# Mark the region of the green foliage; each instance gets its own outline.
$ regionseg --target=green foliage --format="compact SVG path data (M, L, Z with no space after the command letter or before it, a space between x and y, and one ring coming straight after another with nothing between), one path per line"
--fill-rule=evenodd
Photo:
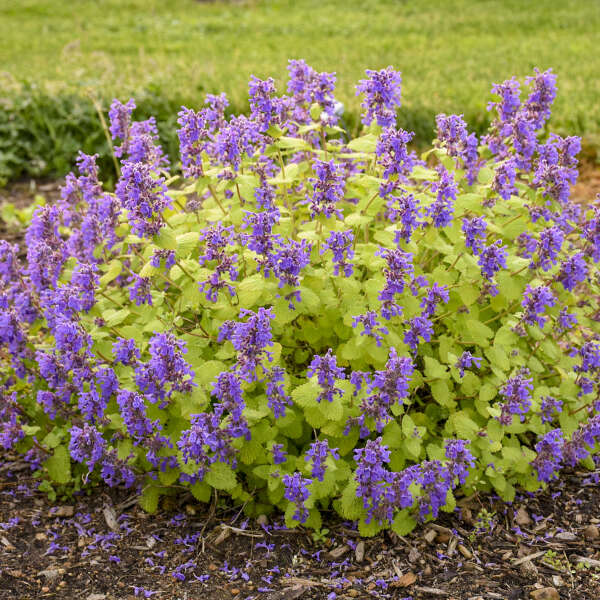
M388 526L402 536L414 527L428 491L411 482L414 505L398 507L390 519L371 518L368 499L357 482L357 452L379 435L391 454L385 471L397 473L424 460L447 466L446 441L460 438L467 441L475 462L462 486L462 492L493 491L512 502L517 488L535 489L539 484L531 466L536 438L558 425L568 436L585 420L591 399L582 393L571 349L600 331L583 298L597 296L599 282L590 275L574 293L556 282L558 264L543 272L523 258L514 224L536 239L546 226L542 219L530 220L527 204L559 210L559 202L547 198L528 172L520 173L520 193L505 202L494 196L492 182L500 165L490 160L477 181L470 185L462 168L438 144L428 155L429 167L418 165L401 178L402 193L419 199L424 227L416 229L409 241L394 238L399 229L379 191L386 180L375 142L382 132L376 124L345 145L341 129L328 127L317 120L298 139L273 131L262 152L277 161L274 176L262 185L271 185L281 217L272 231L284 240L311 242L310 257L295 283L277 280L273 264L248 245L249 228L242 227L244 212L254 208L252 197L258 185L257 154L243 154L238 171L223 174L204 153L205 174L194 181L169 180L172 207L160 213L161 229L154 237L139 237L125 208L119 216L114 247L96 249L98 277L93 308L77 313L77 326L90 338L89 368L113 367L120 390L140 390L139 369L148 362L157 333L169 333L182 342L194 385L172 388L159 401L148 392L140 401L152 428L167 440L152 457L157 439L131 432L125 411L111 391L103 418L92 421L116 463L132 468L144 484L140 505L150 513L158 509L160 497L186 485L197 500L207 503L213 495L228 497L252 516L274 507L282 511L289 527L298 525L299 502L290 496L289 476L298 475L309 482L305 525L320 532L323 512L333 509L345 519L357 520L361 535L373 535ZM49 454L42 466L51 482L62 485L88 476L86 462L73 451L73 431L82 425L81 399L95 384L88 378L74 383L56 416L51 416L37 400L37 393L51 389L34 356L59 345L46 318L30 324L26 364L33 376L18 379L2 353L3 375L13 388L25 426L18 450L28 451L36 443ZM497 294L489 294L476 258L465 244L462 217L485 216L490 237L507 245L507 267L496 277ZM349 176L338 204L340 218L311 215L306 199L314 189L316 159L359 164L363 169ZM224 251L240 270L211 296L197 286L216 273L214 259L207 258L205 233L218 223L235 231ZM250 374L240 375L240 356L247 351L230 329L264 309L272 311L266 345ZM402 310L384 319L380 313L390 267L381 251L387 248L409 253L414 271L393 299ZM523 417L501 423L503 385L527 368L535 391ZM435 188L442 175L432 167L444 164L456 183L458 192L447 227L435 227L426 212L437 199ZM546 310L543 326L525 323L521 301L528 285L552 284L557 302ZM403 357L411 366L403 395L396 388L380 422L367 409L383 397L374 380L400 373L394 358ZM444 287L449 297L431 312L432 335L421 335L415 344L407 334L412 319L421 315L433 283ZM352 273L337 272L326 244L331 233L352 232ZM218 395L215 383L219 375L236 372L241 389L240 416ZM268 394L275 367L282 369L281 394L290 397L283 416L276 416ZM327 356L330 348L340 370L326 386L318 373L308 372L314 358ZM315 439L329 443L323 478L316 477L308 451ZM352 320L372 310L388 331L378 339ZM142 362L115 361L117 339L134 340ZM146 277L152 303L135 303L132 298L131 275ZM561 398L562 414L543 423L540 414L543 397ZM197 416L215 417L214 439L199 441ZM578 327L568 331L556 327L561 308L578 317ZM158 250L172 250L175 264L157 266L150 261ZM482 362L461 374L458 362L466 350ZM63 287L71 283L76 261L69 258L59 278ZM450 489L440 497L444 510L453 511L457 501ZM569 252L581 246L580 230L567 233ZM274 443L287 452L287 461L274 460ZM349 375L363 372L371 383L360 386ZM75 209L83 213L89 208L81 198ZM260 346L258 333L246 346ZM71 231L65 224L59 231L66 239ZM230 433L234 424L244 432Z

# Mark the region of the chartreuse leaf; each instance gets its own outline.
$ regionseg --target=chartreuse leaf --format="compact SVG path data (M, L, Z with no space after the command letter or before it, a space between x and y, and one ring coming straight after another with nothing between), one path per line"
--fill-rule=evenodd
M151 514L155 513L158 507L158 503L160 495L160 488L154 485L150 484L144 488L141 495L139 499L139 503L142 509L146 512Z
M154 242L156 246L163 249L176 250L178 246L177 239L172 229L168 227L162 227L160 231L154 238Z
M348 148L356 152L370 153L374 152L376 147L377 141L377 137L372 134L367 134L367 135L350 141L347 145Z
M403 509L398 512L395 516L391 526L392 530L398 535L402 536L406 535L412 531L416 526L417 522L410 513L408 509Z
M189 255L199 243L199 236L197 232L190 232L181 234L176 237L177 250L176 252L179 257L183 258L187 258Z
M205 481L201 481L193 484L190 488L191 493L198 501L206 503L210 500L212 490L210 486Z
M121 261L114 259L108 263L108 267L105 272L102 276L99 281L100 286L104 287L117 278L123 269L123 265Z
M65 484L69 482L71 478L71 463L69 453L67 447L63 445L60 445L55 447L51 456L45 461L44 465L51 479L55 482L61 484Z
M231 490L236 486L237 482L235 474L230 465L220 462L214 462L205 477L204 481L212 487L218 490Z

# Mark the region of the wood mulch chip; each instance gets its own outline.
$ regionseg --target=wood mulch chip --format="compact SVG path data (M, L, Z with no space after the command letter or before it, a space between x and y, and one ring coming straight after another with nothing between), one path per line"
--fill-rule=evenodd
M121 600L149 597L168 599L263 599L268 600L364 598L474 600L564 599L597 600L600 596L600 472L567 472L544 492L521 494L509 506L490 494L460 499L455 513L442 513L436 522L422 525L405 537L387 531L373 538L361 539L353 525L328 514L320 537L305 530L286 530L277 515L247 521L238 508L224 504L212 511L188 495L165 499L156 515L144 514L128 491L100 487L52 503L39 491L27 465L17 458L0 468L0 600L50 599Z

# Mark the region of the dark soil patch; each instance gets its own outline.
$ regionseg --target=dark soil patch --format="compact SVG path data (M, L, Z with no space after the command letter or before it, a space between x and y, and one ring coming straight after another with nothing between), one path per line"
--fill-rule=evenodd
M520 495L511 506L492 496L463 497L455 514L443 514L437 522L421 526L403 538L389 532L361 541L352 523L326 519L321 539L316 540L306 530L286 530L278 517L249 523L237 508L221 506L215 511L184 494L164 502L156 516L145 514L125 492L98 487L69 501L62 500L53 505L36 488L25 464L18 461L3 466L0 475L0 599L69 598L91 600L128 600L143 596L173 599L256 599L275 600L344 598L483 599L513 600L528 599L537 588L553 587L559 595L547 598L595 600L600 597L600 497L599 474L569 472L542 493Z

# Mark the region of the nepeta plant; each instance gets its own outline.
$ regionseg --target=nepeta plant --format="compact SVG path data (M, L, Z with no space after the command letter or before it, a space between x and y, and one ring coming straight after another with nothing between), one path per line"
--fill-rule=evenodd
M178 116L182 176L171 176L152 121L135 122L133 101L113 103L108 117L121 170L114 194L101 185L95 156L79 155L79 175L68 175L59 203L36 208L26 234L26 260L16 246L0 240L0 446L20 453L56 486L100 479L110 485L139 486L143 508L155 511L160 497L186 486L202 502L219 489L251 515L281 508L290 527L299 523L320 529L320 511L333 508L346 519L357 519L364 536L389 526L400 533L455 506L455 491L492 490L511 501L517 486L530 491L581 460L587 465L600 437L600 333L599 320L600 206L579 206L568 197L577 173L578 139L543 135L555 95L554 74L536 71L525 94L516 78L493 86L495 117L488 135L479 141L459 115L439 115L433 148L419 159L409 147L413 135L395 126L402 78L392 67L370 72L359 84L366 129L358 139L348 139L334 94L335 73L319 73L299 59L289 63L288 95L278 95L273 80L251 78L249 116L226 116L227 98L209 95L200 111L183 107Z

